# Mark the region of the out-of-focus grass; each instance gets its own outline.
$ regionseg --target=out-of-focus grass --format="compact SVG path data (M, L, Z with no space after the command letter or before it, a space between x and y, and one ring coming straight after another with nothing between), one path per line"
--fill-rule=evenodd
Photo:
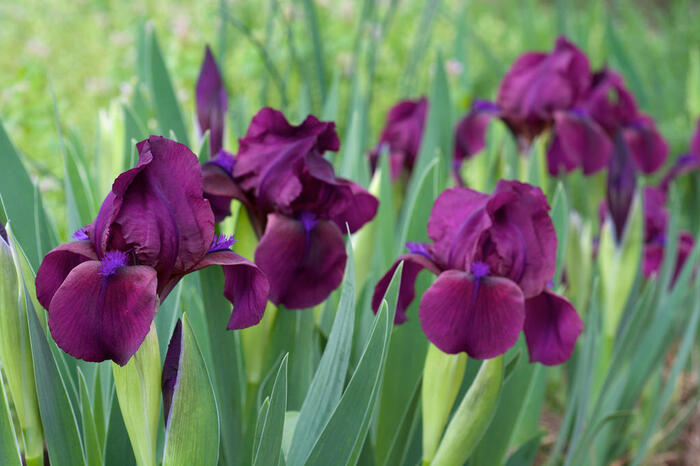
M59 180L63 175L51 95L53 89L62 124L79 132L88 151L95 147L98 111L117 99L129 100L136 80L135 41L137 24L146 19L155 28L187 118L192 118L194 84L205 43L210 43L221 57L232 105L244 104L250 116L262 105L264 88L267 102L279 106L281 99L258 52L240 30L225 23L221 5L263 45L286 84L291 109L297 108L303 100L304 81L310 81L313 108L320 108L314 77L312 44L300 0L205 0L197 2L154 0L127 2L104 0L27 0L0 4L0 114L13 140L31 163L30 171L39 176L51 207L63 205ZM422 22L427 1L399 0L384 40L376 42L377 60L370 113L370 130L373 138L381 128L386 111L397 98L426 93L436 53L444 57L453 95L461 113L473 96L493 98L501 77L515 57L527 49L549 49L558 33L565 33L588 53L595 67L607 63L622 71L638 97L643 109L655 117L676 154L686 150L695 115L690 115L685 102L690 51L700 51L700 30L697 26L698 3L690 0L674 2L501 0L490 2L437 1L434 22ZM359 71L353 67L353 53L363 2L348 0L317 0L316 5L324 51L327 87L337 75L343 80L339 117L343 131L351 78ZM363 26L363 35L372 36L395 1L378 0L371 21ZM418 36L424 34L426 51L407 72ZM357 67L367 69L364 54ZM291 55L290 30L296 56Z

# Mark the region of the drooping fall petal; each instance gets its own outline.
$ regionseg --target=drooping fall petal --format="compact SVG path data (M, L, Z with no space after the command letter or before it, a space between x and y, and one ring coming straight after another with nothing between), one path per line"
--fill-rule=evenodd
M540 294L525 301L525 312L524 331L529 351L531 362L539 362L546 365L555 365L563 363L568 360L573 352L576 341L582 330L583 324L576 310L565 298L546 290Z
M553 132L554 137L547 151L547 162L549 174L558 175L564 172L569 172L581 166L585 175L589 175L599 171L607 166L612 150L612 143L601 127L592 119L585 114L572 111L566 112L556 112L554 118L555 123Z
M198 270L209 266L218 265L222 266L225 278L224 295L233 305L233 311L227 326L229 330L248 328L259 323L263 316L270 288L268 280L262 270L252 262L228 249L211 251L200 261L192 271Z
M379 204L378 200L363 187L349 180L341 179L337 179L338 183L342 186L347 186L350 190L347 205L343 211L334 216L332 220L338 225L342 232L346 232L346 227L345 225L347 221L351 234L360 229L363 225L373 219L376 214Z
M477 359L488 359L504 353L516 343L524 321L524 297L519 287L509 279L492 277L477 277L465 271L449 270L442 273L424 295L420 304L419 314L422 328L428 339L444 352L451 354L465 352L471 357Z
M637 169L646 174L652 174L663 165L668 155L669 148L667 143L655 126L654 121L649 117L645 115L639 115L635 122L623 130L624 138Z
M45 309L49 309L49 306L54 295L69 274L75 267L84 262L91 260L97 260L97 256L92 244L89 240L71 242L60 245L48 253L44 258L37 272L35 283L36 287L37 298L39 302Z
M347 257L342 232L334 222L327 220L314 220L304 221L278 214L269 214L266 229L255 252L255 263L265 272L270 284L270 300L276 304L281 304L290 309L304 309L312 307L324 301L341 283Z
M141 344L147 334L159 303L156 291L157 283L156 270L147 266L119 266L105 272L101 262L91 260L78 265L68 275L51 300L49 307L49 328L53 338L61 349L79 359L96 362L111 359L119 365L125 365Z
M225 121L228 108L228 101L225 87L216 61L209 47L207 45L204 58L196 86L196 101L198 121L201 132L210 131L210 148L212 154L217 154L222 147Z
M486 132L491 119L500 115L500 108L492 102L477 100L468 114L459 121L455 129L454 148L453 154L455 161L459 163L472 157L485 148L486 144Z
M394 264L380 280L375 287L372 299L372 308L376 313L379 308L382 300L387 290L398 265L403 261L404 262L399 290L398 300L394 323L401 324L407 320L406 311L409 306L415 297L415 282L418 275L421 270L425 269L437 275L441 272L440 268L427 256L420 254L407 254L399 257Z

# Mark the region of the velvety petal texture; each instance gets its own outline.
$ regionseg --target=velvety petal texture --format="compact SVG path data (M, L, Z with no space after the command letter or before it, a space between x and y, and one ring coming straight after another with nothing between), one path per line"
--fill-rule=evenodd
M638 170L646 174L651 174L658 170L664 163L667 157L669 149L668 144L656 128L654 121L649 117L645 115L639 115L635 121L623 130L624 138L629 150Z
M54 340L59 347L76 358L95 362L110 359L120 365L125 365L142 343L148 332L159 303L157 292L157 279L155 270L147 266L121 266L108 276L101 274L101 262L91 260L81 263L72 270L55 293L50 303L48 325Z
M486 101L481 101L477 100L468 114L459 121L455 129L454 150L454 157L455 161L460 162L470 158L485 148L486 142L486 132L489 124L492 118L500 116L500 109L496 104Z
M418 275L421 270L425 269L436 275L440 275L441 269L430 258L420 254L407 254L399 257L395 263L376 285L372 299L372 308L375 314L378 310L389 286L392 278L399 264L403 261L403 265L397 307L394 322L396 324L401 324L407 320L406 311L415 297L415 282Z
M547 290L540 294L525 301L525 312L524 331L529 352L531 362L539 362L546 365L557 365L566 362L572 355L576 341L583 329L583 324L576 310L566 299Z
M307 222L277 214L269 214L266 230L255 252L255 262L266 275L270 284L270 299L273 303L282 305L289 309L304 309L312 307L323 302L342 281L347 256L342 232L334 222L327 220L315 220Z
M554 117L555 125L553 131L553 139L547 150L547 163L549 174L557 175L571 171L581 166L585 175L589 175L599 171L607 166L612 152L612 144L609 138L602 128L591 118L582 112L572 111L556 112Z
M212 154L217 154L222 147L225 121L228 108L228 101L225 87L216 61L208 45L205 50L205 54L196 86L196 102L198 122L201 132L210 131L210 148Z
M568 109L574 106L589 88L591 78L589 61L581 51L564 37L559 37L551 53L540 53L528 52L519 57L505 76L499 89L497 103L502 110L505 119L511 127L520 127L526 125L532 128L528 132L532 136L544 127L551 118L554 111Z
M376 168L382 147L388 147L392 179L396 179L404 168L410 172L414 164L420 149L428 108L428 100L424 97L414 100L404 100L396 104L388 113L386 123L376 147L370 153L370 161L373 172Z
M48 253L44 258L37 272L35 281L37 297L38 301L47 311L56 292L69 274L75 267L84 262L97 260L97 256L92 244L89 240L71 242L60 245Z
M450 354L465 352L471 357L477 359L488 359L504 353L515 344L523 327L524 315L524 299L521 291L516 284L507 279L491 277L476 278L471 274L462 271L450 270L441 274L431 287L425 293L421 301L419 313L422 328L428 339L442 351Z

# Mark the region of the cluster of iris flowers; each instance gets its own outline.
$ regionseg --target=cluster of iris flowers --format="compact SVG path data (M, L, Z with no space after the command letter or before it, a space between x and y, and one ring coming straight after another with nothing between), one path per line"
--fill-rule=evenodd
M227 329L243 329L260 323L268 300L287 309L309 309L325 301L341 282L347 261L344 234L356 232L376 215L379 201L359 184L336 176L324 154L340 149L335 125L310 115L296 127L279 111L265 107L253 117L235 155L223 148L227 96L219 68L207 47L196 91L198 122L202 132L209 131L212 159L202 165L188 146L154 135L138 144L139 164L117 177L95 220L45 256L36 276L37 299L48 311L50 332L59 347L79 359L126 364L144 340L160 304L183 276L208 266L221 265L225 276L224 296L234 305ZM486 360L507 352L524 331L531 361L551 365L564 363L571 355L584 325L570 301L552 291L558 242L546 198L539 188L516 181L499 180L493 193L482 193L464 186L458 167L485 147L485 133L490 119L499 117L510 130L522 155L528 156L534 138L550 130L546 153L548 170L553 177L580 167L585 176L608 169L607 200L601 204L601 215L611 214L619 238L629 212L638 173L653 174L664 164L669 148L650 117L640 112L618 73L606 68L592 73L587 57L564 37L558 39L551 53L527 53L518 58L501 83L496 103L478 100L456 126L454 136L455 187L446 190L436 200L426 229L432 244L406 243L407 251L376 285L372 305L376 312L398 264L404 262L395 324L406 321L406 309L415 297L414 282L423 268L438 276L420 300L419 318L426 337L442 351ZM389 113L378 144L368 155L373 171L386 147L392 180L412 170L419 152L429 101L424 98L399 102ZM690 154L680 158L658 185L644 187L644 276L657 274L663 257L668 215L665 205L668 187L675 178L700 166L700 132L694 137ZM240 201L259 240L254 257L244 258L232 251L233 237L215 234L215 225L231 215L231 201ZM680 270L694 243L691 234L681 231L676 269Z

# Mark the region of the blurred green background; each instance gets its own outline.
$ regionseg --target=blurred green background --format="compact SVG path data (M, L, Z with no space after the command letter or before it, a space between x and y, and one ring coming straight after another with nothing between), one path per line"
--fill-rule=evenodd
M336 114L342 139L354 88L358 81L371 98L368 104L369 122L363 143L368 149L375 141L387 110L398 98L426 94L437 54L444 58L456 117L466 110L472 97L492 98L505 71L519 53L532 49L549 50L557 34L566 34L588 53L595 68L607 63L623 73L643 109L656 118L675 155L685 151L700 108L700 32L697 1L513 1L315 0L316 45L304 0L208 0L196 2L153 0L134 2L110 0L27 0L20 2L0 2L0 115L12 140L25 155L51 209L63 206L61 157L52 94L64 133L74 131L81 139L88 158L99 149L99 117L108 120L109 113L121 115L120 102L133 102L137 80L136 33L142 23L155 28L189 127L194 128L194 87L205 44L211 44L222 65L233 115L232 135L238 137L250 118L263 104L285 107L280 88L285 87L287 113L296 121L308 112L320 113L330 88L336 83L340 88Z

